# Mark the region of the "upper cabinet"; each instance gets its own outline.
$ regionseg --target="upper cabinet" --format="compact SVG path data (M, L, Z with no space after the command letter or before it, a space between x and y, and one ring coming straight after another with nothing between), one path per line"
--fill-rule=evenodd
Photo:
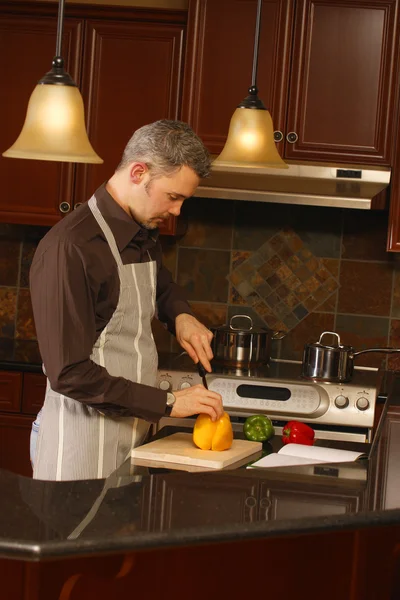
M1 153L10 147L18 137L23 125L30 96L39 79L50 69L56 42L56 19L45 15L35 17L24 14L2 14L3 7L0 7L0 70L3 82L0 93L0 109ZM2 189L0 199L0 218L1 222L49 225L54 223L61 217L60 206L63 202L72 203L73 168L71 164L43 161L11 159L0 156L0 176ZM76 82L80 79L80 57L82 45L83 23L78 19L68 19L65 23L62 49L65 61L69 72Z
M183 48L186 18L186 12L124 7L69 5L66 13L63 51L67 69L82 91L89 138L95 150L105 161L100 165L77 165L40 161L18 160L0 157L2 188L0 200L0 222L51 225L90 197L98 187L112 175L121 158L123 149L134 131L143 125L162 118L176 119L180 117ZM0 6L0 66L4 80L9 82L0 92L0 126L4 151L14 142L22 127L30 94L36 83L50 68L55 49L57 6L35 1L35 5L14 3ZM171 219L163 233L173 233L177 220ZM35 49L27 56L28 48Z
M280 153L285 159L294 160L390 165L392 161L394 121L396 114L398 79L397 63L399 22L397 0L264 0L263 5L257 82L260 97L271 111ZM188 120L204 140L211 152L218 153L222 150L227 134L230 119L236 106L244 97L250 84L257 0L190 0L188 29L188 59L186 64L183 106L183 118Z

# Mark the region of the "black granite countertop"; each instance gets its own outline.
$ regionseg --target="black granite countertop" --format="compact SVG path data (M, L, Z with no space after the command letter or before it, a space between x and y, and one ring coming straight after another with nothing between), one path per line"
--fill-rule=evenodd
M389 431L386 425L389 411L400 404L400 374L392 372L388 376L388 395L379 429L379 438L369 459L315 470L310 466L258 470L254 469L241 469L196 473L146 467L128 461L107 479L70 482L49 482L33 480L0 470L0 556L25 560L123 552L132 550L256 538L311 532L400 524L400 497L388 505L385 500L386 473L380 466L382 453L388 452Z
M43 373L41 364L24 362L18 361L20 362L14 361L0 361L0 371L15 371L37 373Z

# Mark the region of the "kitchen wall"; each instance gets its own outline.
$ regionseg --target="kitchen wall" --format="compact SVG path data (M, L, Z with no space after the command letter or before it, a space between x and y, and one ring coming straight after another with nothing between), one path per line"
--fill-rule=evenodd
M285 329L287 333L283 340L273 342L273 355L290 359L300 359L305 341L317 341L322 331L338 331L343 343L354 345L356 349L390 345L400 347L400 260L396 255L385 251L388 216L386 212L297 206L191 198L184 205L183 218L187 225L186 233L178 238L163 238L165 262L178 282L185 288L195 314L208 325L225 323L232 314L249 314L257 325ZM0 360L39 361L29 294L28 273L35 247L47 228L0 224ZM284 285L276 286L273 276L266 273L266 263L272 259L264 256L266 250L276 246L284 240L293 245L296 256L305 257L311 275L309 281L320 281L320 288L313 290L290 314L287 309L279 318L271 302L271 285L286 302L292 295ZM177 350L176 342L162 326L155 326L155 337L160 351ZM382 354L359 356L358 364L378 366L382 359ZM279 270L287 275L286 283L292 279L288 270L293 261L293 254ZM400 367L400 359L391 358L390 365ZM326 276L332 284L326 292Z

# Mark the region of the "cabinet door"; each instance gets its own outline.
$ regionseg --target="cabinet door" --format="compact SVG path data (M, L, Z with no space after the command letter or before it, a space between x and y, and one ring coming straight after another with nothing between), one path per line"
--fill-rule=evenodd
M283 487L275 486L271 486L269 490L263 489L261 495L262 498L267 498L271 501L269 516L270 520L279 520L289 518L302 518L341 515L348 513L358 512L362 505L363 491L348 490L344 491L335 487L321 486L320 491L305 491L303 482L294 486L289 484Z
M22 375L22 373L16 372L0 371L0 411L11 412L19 412L21 405Z
M291 82L286 135L293 134L285 146L285 158L300 160L305 159L373 164L391 164L393 127L398 84L397 63L398 41L398 13L397 0L297 0Z
M0 68L3 84L0 90L0 113L1 151L4 151L14 143L22 129L30 96L37 82L51 67L51 62L55 51L57 18L43 16L39 18L25 15L0 15ZM62 201L71 204L72 192L72 165L55 162L5 158L0 155L0 177L2 188L0 203L0 222L51 225L58 221L62 215L59 208ZM82 27L80 20L66 20L63 39L63 54L67 69L77 83L79 80L79 61Z
M39 412L43 405L45 396L47 380L43 374L37 373L24 373L23 381L22 404L22 413L35 415Z
M24 476L32 476L32 470L30 460L30 436L33 418L20 415L8 415L0 414L0 468L8 470Z
M219 154L225 143L231 117L237 106L246 96L251 83L257 0L191 0L189 7L188 32L188 44L185 69L184 92L182 106L182 119L190 123L212 153ZM290 0L264 0L262 8L257 82L259 90L259 96L270 110L276 130L284 130L285 119L294 3Z
M205 477L198 473L191 483L186 477L182 477L178 474L166 477L158 474L155 501L155 508L152 512L156 521L153 526L156 531L165 531L171 528L190 526L211 525L221 526L225 523L240 522L251 522L257 518L257 481L253 479L245 479L233 477L228 480L225 476L222 482ZM192 514L194 505L196 509L196 514Z
M87 201L98 187L113 174L121 159L123 150L134 131L144 125L162 118L177 119L179 114L182 51L184 28L183 24L155 22L151 23L90 20L86 23L83 82L83 91L87 112L88 132L93 145L105 162L101 165L78 165L77 170L77 182L75 190L75 202Z

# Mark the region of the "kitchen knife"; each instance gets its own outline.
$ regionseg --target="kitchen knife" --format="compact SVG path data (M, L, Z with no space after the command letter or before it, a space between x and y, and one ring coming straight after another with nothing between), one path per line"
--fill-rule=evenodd
M206 371L203 365L199 361L198 366L198 371L200 376L201 376L204 387L208 390L208 387L206 379Z

